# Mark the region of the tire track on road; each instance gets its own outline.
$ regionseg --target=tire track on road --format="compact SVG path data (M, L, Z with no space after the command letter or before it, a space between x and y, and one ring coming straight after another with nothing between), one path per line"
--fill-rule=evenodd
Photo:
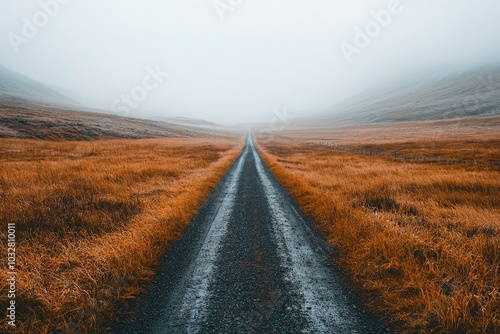
M248 145L246 145L241 157L238 159L236 169L232 171L223 189L223 198L220 204L205 236L199 252L190 266L173 295L169 304L175 304L180 305L179 309L173 316L169 316L165 322L161 322L155 332L161 332L167 326L173 329L177 326L179 331L189 333L199 333L202 320L206 317L208 301L210 296L209 287L211 280L214 275L216 261L219 255L222 243L227 231L228 223L233 212L237 188L241 175L242 167L247 155L249 154Z

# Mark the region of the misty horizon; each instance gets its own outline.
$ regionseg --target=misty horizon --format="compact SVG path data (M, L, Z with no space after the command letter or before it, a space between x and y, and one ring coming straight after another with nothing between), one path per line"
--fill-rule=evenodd
M1 14L0 65L34 79L59 88L69 96L88 107L108 110L117 114L143 118L174 117L189 117L224 124L268 121L276 110L285 110L299 116L326 111L334 105L371 87L398 81L402 78L444 76L483 66L496 65L500 56L500 24L496 16L500 9L500 3L488 0L479 4L468 1L445 1L440 3L397 1L362 1L354 4L346 1L321 1L314 5L296 1L258 2L197 1L189 3L179 3L116 1L111 2L46 0L21 3L12 0L4 2Z

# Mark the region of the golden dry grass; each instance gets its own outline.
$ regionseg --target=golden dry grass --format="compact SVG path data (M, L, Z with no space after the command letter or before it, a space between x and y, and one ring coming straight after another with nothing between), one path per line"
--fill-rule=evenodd
M261 135L257 140L259 149L273 172L289 191L307 215L311 217L331 244L338 245L341 265L362 291L368 305L394 325L398 332L455 333L499 333L500 329L500 174L499 168L481 165L437 164L414 163L393 159L342 152L323 145L314 144L303 140L319 134L287 133L288 138L268 138ZM491 146L481 154L498 154L498 146ZM461 145L454 146L454 154L460 154Z
M17 252L18 292L16 297L18 332L23 333L101 333L104 325L121 314L126 314L134 297L144 288L144 283L152 278L159 257L173 241L179 237L206 197L239 153L243 140L232 137L225 139L158 139L132 140L105 140L89 142L55 142L9 139L1 139L0 174L0 220L5 228L8 223L16 223L18 241ZM7 300L6 272L0 273L1 286L0 301L3 309ZM6 258L0 257L0 266L6 269ZM4 321L3 330L9 328Z
M329 128L317 129L313 131L301 129L290 129L279 133L280 137L292 140L305 141L322 145L349 152L373 155L392 157L402 160L410 160L420 162L456 163L480 165L500 165L500 116L465 118L435 121L390 123L374 124L336 129Z

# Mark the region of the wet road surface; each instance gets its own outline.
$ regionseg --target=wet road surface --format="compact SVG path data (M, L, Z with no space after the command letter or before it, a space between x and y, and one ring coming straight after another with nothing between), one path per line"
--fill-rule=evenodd
M383 325L364 313L347 292L338 274L330 265L331 261L328 247L315 232L311 230L310 224L298 211L294 203L268 169L255 148L252 138L249 133L244 150L203 206L180 241L176 243L163 262L158 275L137 311L135 319L114 329L118 333L332 333L388 333Z

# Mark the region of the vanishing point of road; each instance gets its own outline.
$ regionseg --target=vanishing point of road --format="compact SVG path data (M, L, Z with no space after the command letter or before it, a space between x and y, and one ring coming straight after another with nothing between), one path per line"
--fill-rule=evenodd
M365 333L388 333L387 329L380 323L366 314L347 291L339 275L331 265L332 260L328 246L312 229L309 221L299 212L294 203L266 166L256 149L250 132L243 151L212 193L182 237L172 248L162 263L159 273L132 320L116 329L117 333Z

